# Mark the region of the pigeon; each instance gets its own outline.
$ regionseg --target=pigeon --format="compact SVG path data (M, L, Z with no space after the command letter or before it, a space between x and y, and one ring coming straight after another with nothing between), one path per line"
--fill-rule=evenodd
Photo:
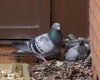
M86 58L90 53L90 48L89 44L86 43L84 39L85 38L80 38L76 46L74 46L69 49L67 49L69 50L65 52L65 59L69 61L81 60Z
M69 50L71 47L77 46L75 45L78 45L78 42L76 38L73 34L69 34L67 37L66 42L66 46Z
M47 60L45 58L52 56L58 55L56 54L59 53L61 49L63 40L63 36L61 32L60 25L60 23L53 23L53 25L51 27L49 32L38 36L31 39L27 41L19 43L17 42L13 43L12 45L17 48L19 53L24 52L29 52L34 54L40 59L41 59L47 63Z

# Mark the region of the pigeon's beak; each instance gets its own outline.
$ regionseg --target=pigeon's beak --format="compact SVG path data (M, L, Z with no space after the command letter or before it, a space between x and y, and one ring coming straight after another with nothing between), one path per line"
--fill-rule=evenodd
M60 29L60 24L58 23L54 23L52 26L52 28L59 31Z
M57 26L57 30L60 30L60 28L61 27Z

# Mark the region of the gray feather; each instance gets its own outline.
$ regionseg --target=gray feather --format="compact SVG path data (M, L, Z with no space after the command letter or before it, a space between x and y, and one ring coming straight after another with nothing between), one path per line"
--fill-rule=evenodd
M13 43L13 47L14 45L21 53L21 51L24 52L31 52L35 53L37 57L44 60L44 58L51 56L53 56L57 54L57 52L58 54L61 49L63 37L62 39L62 35L60 29L60 24L58 23L54 23L51 27L50 32L43 34L31 39L31 40L21 43Z
M86 43L84 39L86 38L83 39L82 37L81 40L80 38L77 44L77 45L72 46L74 47L69 48L67 52L65 52L65 59L71 61L85 59L90 53L90 48L89 44Z

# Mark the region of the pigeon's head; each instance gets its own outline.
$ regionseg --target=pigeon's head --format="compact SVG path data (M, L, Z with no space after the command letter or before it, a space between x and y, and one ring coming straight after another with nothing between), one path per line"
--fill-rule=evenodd
M82 37L79 37L78 40L81 41L86 39Z
M60 23L54 23L51 27L51 29L58 31L60 30Z
M81 37L79 37L78 40L80 45L84 45L85 43L85 38Z
M85 40L83 39L77 39L79 40L79 44L82 46L86 45L85 44Z
M76 38L73 34L69 34L68 37L69 40L76 40Z

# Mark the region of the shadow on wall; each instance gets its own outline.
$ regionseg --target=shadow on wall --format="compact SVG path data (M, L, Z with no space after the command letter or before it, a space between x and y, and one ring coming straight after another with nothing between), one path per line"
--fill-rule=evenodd
M64 36L65 36L70 33L72 33L76 35L77 36L82 36L87 37L89 32L89 0L51 0L51 23L56 22L56 21L61 23L61 24L63 28Z

